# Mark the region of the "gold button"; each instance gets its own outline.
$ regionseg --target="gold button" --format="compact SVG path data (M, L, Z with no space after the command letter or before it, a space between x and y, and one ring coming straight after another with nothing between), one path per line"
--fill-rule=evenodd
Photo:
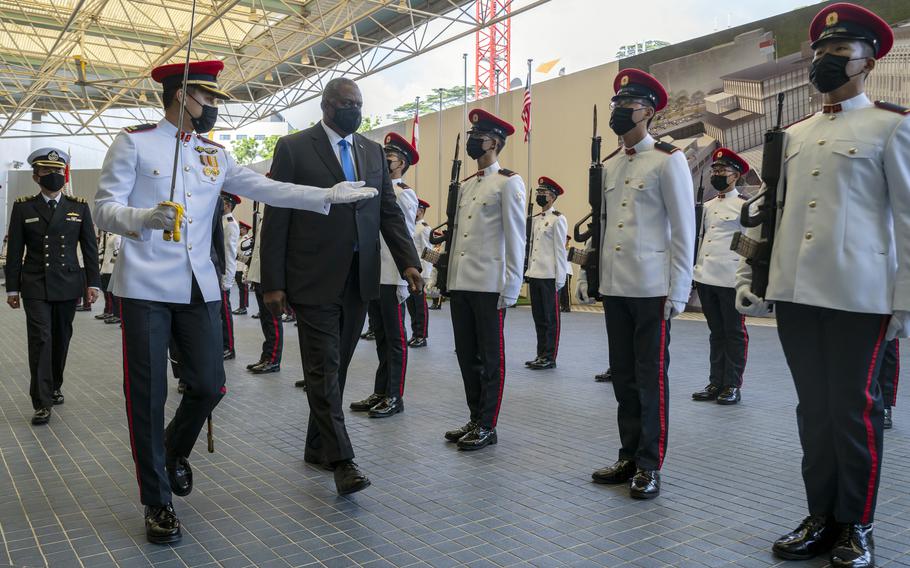
M643 189L644 188L644 184L642 183L641 182L638 186L639 189Z
M621 222L617 224L618 228L622 228L624 227L624 223Z
M707 242L710 243L713 241L710 239L708 239Z
M627 205L627 201L626 203L625 201L621 203L622 208L623 207L626 207Z
M852 155L857 153L857 148L851 148L848 150L849 154L851 154Z
M712 230L713 229L717 227L714 225L711 226Z
M47 244L45 244L44 247L47 248L50 246Z
M466 253L462 252L461 251L460 256L464 256L465 254Z
M189 166L185 166L184 169L185 173L186 172L190 171L190 167Z
M191 197L192 195L192 193L191 192L187 192L186 195L187 197Z
M709 257L710 255L710 253L706 253L705 256L705 257Z
M46 236L43 238L48 239L49 238L48 235L44 235Z
M811 232L807 232L805 235L805 239L807 240L811 240L812 238L812 234Z
M46 267L49 267L51 265L48 263L46 263Z
M474 197L473 196L472 201L476 201L476 197Z
M193 248L191 244L188 245L188 250L192 250L192 248Z
M821 175L820 174L820 170L816 169L812 171L812 175L815 176Z
M60 254L60 257L64 257L65 255L64 254Z
M621 251L621 247L620 245L616 245L615 248L616 251Z
M815 208L817 203L815 200L813 200L809 202L808 205L810 208Z
M153 171L153 175L159 175L160 171L156 169L154 170Z
M470 215L469 214L468 219L472 219L472 215Z
M628 159L629 162L632 162L634 158L630 156Z
M464 237L466 238L468 235L468 233L464 233L463 236Z
M192 218L188 218L188 223L191 224L193 223L193 219Z
M822 139L820 140L818 140L818 145L824 145L826 142L826 140Z

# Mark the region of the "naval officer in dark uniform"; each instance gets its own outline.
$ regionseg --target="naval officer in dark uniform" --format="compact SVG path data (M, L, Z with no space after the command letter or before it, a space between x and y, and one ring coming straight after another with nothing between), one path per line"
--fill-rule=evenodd
M64 171L69 158L65 152L52 148L42 148L32 153L27 160L33 168L33 180L39 185L40 193L17 199L13 206L9 226L8 254L5 271L8 305L16 310L22 302L26 314L29 361L31 379L30 392L35 413L32 419L33 424L45 424L50 420L52 406L65 402L61 390L76 304L84 294L83 271L77 260L77 247L81 247L82 257L87 259L85 271L89 288L89 300L92 304L100 293L100 272L97 262L97 244L89 207L85 200L61 193L65 183Z

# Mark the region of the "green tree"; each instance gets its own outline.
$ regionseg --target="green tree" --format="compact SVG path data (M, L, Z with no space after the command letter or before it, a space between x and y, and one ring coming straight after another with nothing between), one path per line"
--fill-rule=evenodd
M235 140L232 145L232 151L235 161L241 165L249 165L255 161L260 152L260 142L250 137L238 140Z
M261 141L261 147L259 151L259 156L263 159L271 159L274 154L275 148L280 137L279 135L270 135L265 138L265 140Z
M380 126L381 120L379 116L365 116L362 120L361 124L357 131L358 133L362 133L367 132L376 128Z
M463 104L465 92L465 86L457 85L452 87L435 90L431 93L422 96L420 100L419 111L421 115L432 113L439 110L441 96L443 109ZM417 106L416 102L409 102L394 109L389 118L396 122L413 118ZM467 97L469 101L475 100L474 93L474 86L470 85L467 89ZM481 88L480 97L488 96L488 92L486 88Z

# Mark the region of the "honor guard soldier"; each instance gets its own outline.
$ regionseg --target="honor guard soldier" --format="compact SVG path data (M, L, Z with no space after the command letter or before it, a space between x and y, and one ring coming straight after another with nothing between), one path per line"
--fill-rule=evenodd
M741 257L729 247L734 234L743 230L739 215L745 198L736 190L737 181L750 170L748 163L730 149L720 148L714 152L714 160L711 167L711 184L718 193L714 198L704 203L699 246L693 277L704 315L709 326L710 364L709 384L701 391L691 394L695 401L714 401L722 405L737 404L741 397L742 380L748 353L748 336L744 316L737 311L735 299L736 271Z
M528 367L535 370L555 368L559 342L560 328L560 315L559 292L565 285L569 269L566 248L567 222L564 216L553 207L555 200L565 192L556 182L547 177L539 177L536 195L536 202L543 210L533 218L529 263L526 275L537 339L537 355L535 359L524 363Z
M448 276L455 347L470 412L470 421L462 427L445 433L446 440L456 442L460 450L475 450L497 443L496 427L503 396L505 373L505 361L503 328L506 309L517 302L523 278L522 274L526 241L525 226L525 186L520 176L500 166L497 159L508 137L514 133L513 126L484 110L476 109L469 113L471 128L465 151L476 162L479 171L465 180L458 195L459 202L453 228L453 239Z
M251 231L252 227L245 222L238 220L240 231L240 239L238 247L237 260L237 265L235 273L235 281L238 287L239 298L238 303L238 308L232 312L235 315L246 315L249 301L249 283L244 280L244 275L247 271L248 266L252 255L253 243Z
M371 418L382 418L392 416L403 411L403 396L407 370L408 348L404 317L405 309L403 305L408 296L408 285L401 275L384 238L380 234L380 278L379 297L369 302L368 311L371 330L374 336L379 363L375 375L374 392L364 400L351 403L350 408L355 411L368 411ZM404 183L402 178L410 166L418 163L419 155L416 149L401 136L395 133L388 133L385 138L384 150L392 185L398 205L403 214L408 234L413 235L418 207L418 199L414 190Z
M119 304L114 297L110 290L110 282L119 251L121 240L121 236L114 233L103 232L101 237L102 247L100 265L101 283L104 296L104 312L94 317L97 319L102 319L107 324L120 324L120 318Z
M412 335L408 343L409 347L418 348L427 347L428 329L428 315L427 292L425 288L420 294L411 294L407 300L407 307L411 320ZM418 206L414 233L413 238L418 255L421 256L424 250L431 246L429 240L431 232L431 226L423 219L430 204L422 199L418 199ZM421 259L422 269L422 274L429 277L433 269L432 263Z
M130 437L141 501L146 507L146 536L153 543L175 542L181 538L180 524L171 503L172 492L184 496L192 490L192 471L187 460L204 423L226 391L221 340L221 280L214 261L220 254L213 242L213 226L221 221L217 203L222 190L270 203L327 214L333 204L373 197L377 191L345 182L328 189L274 182L248 169L237 166L225 149L196 133L211 131L217 119L218 101L230 98L217 85L217 76L224 66L221 61L190 62L182 117L184 63L154 68L151 78L163 84L165 118L158 123L127 128L115 138L104 161L94 208L101 229L124 236L112 280L113 292L122 303L124 390ZM167 350L172 334L180 353L192 354L181 359L181 379L188 385L172 421L165 430L164 408L167 390ZM176 182L172 193L172 173L176 170Z
M227 360L234 359L236 355L234 344L234 336L233 321L230 298L230 293L233 286L237 264L237 257L240 235L240 228L239 224L233 215L233 211L241 201L241 197L222 191L223 213L222 220L224 243L224 256L225 262L224 271L221 276L222 306L221 312L223 347L223 358Z
M893 428L892 406L896 405L900 371L900 351L899 340L895 338L888 342L883 355L882 365L878 377L883 396L883 429L889 429Z
M812 21L809 33L814 56L808 78L823 96L823 110L787 127L782 175L786 182L786 194L771 252L767 290L763 299L751 292L752 266L742 261L737 274L737 306L741 313L755 315L767 312L767 302L774 305L782 347L796 387L798 427L803 451L802 465L809 515L795 530L774 542L773 553L784 559L807 559L830 551L831 566L856 568L874 565L873 525L883 452L883 395L877 379L887 341L910 334L910 131L909 110L887 103L872 103L865 93L865 79L894 44L891 26L869 10L852 4L836 3L824 7ZM756 238L758 228L747 232Z
M77 301L84 293L83 273L77 261L77 248L81 250L83 258L92 259L86 263L86 277L89 288L89 301L93 304L100 292L100 279L96 236L89 207L85 200L61 193L65 183L64 171L69 159L67 153L54 148L42 148L32 153L27 160L33 169L33 179L40 189L39 193L17 199L13 205L9 222L7 255L5 269L8 306L18 310L21 300L26 315L31 397L34 410L32 425L45 424L50 420L52 405L64 404L64 397L61 390Z
M280 371L283 348L283 323L280 317L272 313L265 304L261 284L261 261L260 248L262 227L265 220L264 214L252 233L252 251L245 278L253 290L259 310L259 320L264 339L259 360L245 367L253 374L266 374ZM305 386L304 380L301 386Z
M662 85L651 75L637 69L626 69L615 77L611 128L622 140L622 146L605 159L603 173L602 235L593 236L601 239L600 288L607 320L610 365L617 409L621 447L617 463L592 473L596 483L619 484L631 480L630 494L633 498L651 499L660 493L660 470L666 453L668 436L668 383L670 320L684 310L691 289L692 259L695 242L694 198L691 174L684 154L672 145L654 140L647 130L655 114L666 106L668 96Z

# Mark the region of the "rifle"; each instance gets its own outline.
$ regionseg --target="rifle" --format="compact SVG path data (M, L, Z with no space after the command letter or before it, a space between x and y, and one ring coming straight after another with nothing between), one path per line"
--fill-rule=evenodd
M526 240L524 264L524 269L522 275L528 272L532 247L533 217L533 201L529 198L528 200L526 222Z
M99 252L99 268L103 268L104 258L106 251L107 232L101 232L101 246Z
M591 212L575 224L573 234L574 240L580 244L590 240L587 250L583 252L573 247L569 250L569 260L580 265L585 272L588 285L589 294L592 298L599 299L600 257L600 240L602 232L603 164L601 160L601 138L597 133L597 108L595 104L593 112L593 130L591 142L591 164L589 168L588 183L588 201L591 208ZM587 221L587 231L582 232L580 228Z
M743 204L740 217L740 221L743 226L749 228L761 226L760 239L756 241L741 232L734 234L730 248L745 258L747 262L752 268L751 292L764 299L767 290L771 257L778 219L778 215L783 209L786 186L783 182L783 163L786 140L785 130L781 127L784 93L779 93L778 98L778 112L776 125L765 133L761 171L764 189ZM756 215L751 215L750 207L756 203Z
M704 206L704 189L703 168L700 174L699 185L696 196L695 211L696 218L695 219L696 234L694 258L696 262L701 236Z
M436 286L443 296L448 296L447 284L450 255L453 249L456 229L455 224L460 188L461 162L459 158L460 144L460 132L456 140L456 145L447 197L446 212L446 221L431 230L429 240L432 245L444 244L443 250L439 252L426 247L421 255L423 259L433 264L437 271ZM437 236L437 232L442 230L441 236Z

